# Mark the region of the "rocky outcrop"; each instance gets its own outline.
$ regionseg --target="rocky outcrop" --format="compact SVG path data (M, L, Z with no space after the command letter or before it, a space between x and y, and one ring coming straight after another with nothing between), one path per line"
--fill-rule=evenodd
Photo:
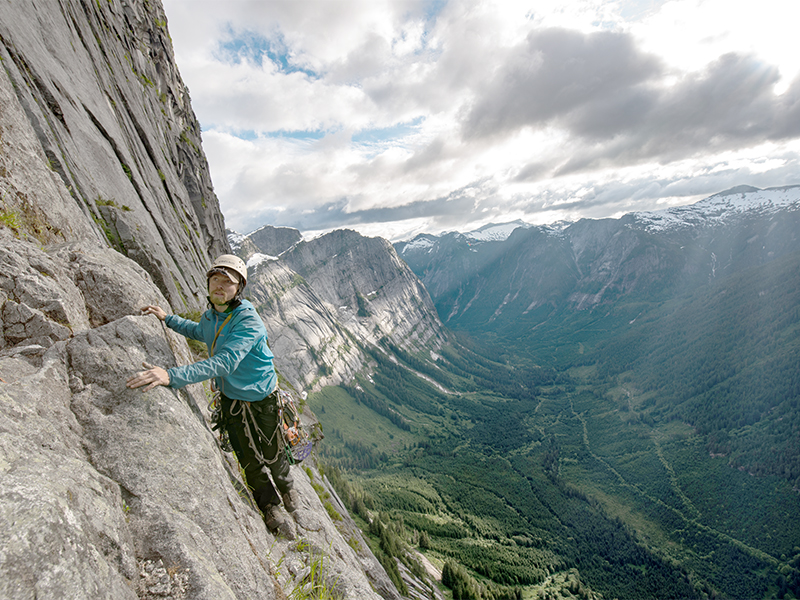
M274 599L322 586L336 597L356 600L399 597L341 504L336 523L323 502L334 493L312 458L292 468L301 501L294 524L294 541L269 534L243 483L233 456L222 451L209 427L206 389L200 384L177 391L160 387L146 393L126 389L125 380L145 362L166 367L195 360L183 338L170 332L155 317L138 316L141 305L158 304L175 312L193 311L205 304L205 273L211 257L229 249L188 95L175 67L163 9L158 1L23 0L0 3L0 357L0 395L5 417L0 424L0 598ZM286 335L285 356L302 354L290 346L302 339ZM277 278L289 286L296 273L286 271Z
M200 384L176 391L161 387L147 393L126 389L125 380L144 362L166 367L193 360L185 341L152 317L132 316L143 303L166 303L163 295L145 270L113 250L74 242L44 250L0 228L0 285L3 296L3 348L0 352L0 392L6 416L0 428L0 555L9 557L0 562L0 598L275 598L307 584L311 572L345 599L380 598L371 587L393 589L356 527L335 526L310 480L328 484L313 462L292 467L302 503L296 514L296 542L270 535L242 482L233 457L221 451L209 427L206 392Z
M6 229L0 229L0 300L2 304L2 334L0 348L17 346L22 343L47 348L57 341L69 339L75 334L135 312L144 304L155 303L166 304L166 300L149 276L140 266L111 249L85 242L73 242L52 246L47 253L34 244L18 240Z
M302 240L302 236L297 229L284 227L263 226L247 236L258 248L260 253L273 256L278 256Z
M391 337L393 342L402 347L419 347L440 342L444 334L426 289L403 261L399 259L392 245L383 238L368 238L349 230L337 230L309 242L300 243L281 256L282 260L305 279L324 302L336 308L340 321L363 342L375 344L383 337Z
M204 303L204 275L210 257L228 249L222 218L201 147L200 128L189 103L189 96L175 65L163 10L159 2L86 2L79 0L24 0L0 3L0 145L0 183L3 223L46 244L61 241L92 240L113 247L142 265L177 310L193 309Z

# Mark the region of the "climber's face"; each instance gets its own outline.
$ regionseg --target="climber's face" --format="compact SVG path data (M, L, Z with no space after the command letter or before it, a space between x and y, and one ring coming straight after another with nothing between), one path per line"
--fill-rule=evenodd
M209 296L214 307L218 310L223 310L234 298L238 290L238 282L232 281L231 278L219 273L214 273L209 279Z

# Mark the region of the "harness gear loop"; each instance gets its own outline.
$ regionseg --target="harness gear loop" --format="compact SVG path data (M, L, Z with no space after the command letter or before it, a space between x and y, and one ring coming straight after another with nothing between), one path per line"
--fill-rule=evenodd
M211 399L208 404L208 409L210 413L211 430L215 431L219 430L218 439L220 447L223 451L228 453L233 451L232 445L230 441L229 433L227 429L220 399L221 395L219 391L215 391Z
M275 429L269 437L261 430L254 416L251 402L243 401L232 399L230 411L231 416L237 416L242 415L245 434L248 440L248 444L253 452L257 461L261 464L271 465L277 461L285 443L281 436L277 436L280 426L279 420ZM270 460L264 457L251 431L251 427L260 440L266 439L266 444L268 448L277 437L277 449L275 455Z

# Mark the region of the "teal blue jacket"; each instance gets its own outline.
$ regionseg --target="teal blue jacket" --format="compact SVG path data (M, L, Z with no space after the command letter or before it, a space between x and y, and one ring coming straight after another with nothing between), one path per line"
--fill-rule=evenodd
M165 323L169 328L186 337L207 343L210 357L192 364L168 369L171 388L181 388L191 383L196 383L210 379L215 379L217 389L229 398L247 401L260 401L273 392L278 384L273 362L273 355L267 344L267 331L260 317L251 303L244 299L240 305L228 313L221 313L213 309L205 311L198 323L172 314L166 317ZM217 335L213 355L211 350ZM223 324L230 314L231 320Z

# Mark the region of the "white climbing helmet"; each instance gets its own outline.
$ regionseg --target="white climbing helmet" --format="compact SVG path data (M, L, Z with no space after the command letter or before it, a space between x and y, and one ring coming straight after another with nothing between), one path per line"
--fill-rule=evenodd
M240 258L234 255L228 254L222 254L215 260L207 274L208 279L215 272L222 272L228 275L229 278L236 283L241 283L240 289L245 288L247 281L247 270L245 262ZM240 276L241 282L235 280L235 279L228 270L232 270Z

